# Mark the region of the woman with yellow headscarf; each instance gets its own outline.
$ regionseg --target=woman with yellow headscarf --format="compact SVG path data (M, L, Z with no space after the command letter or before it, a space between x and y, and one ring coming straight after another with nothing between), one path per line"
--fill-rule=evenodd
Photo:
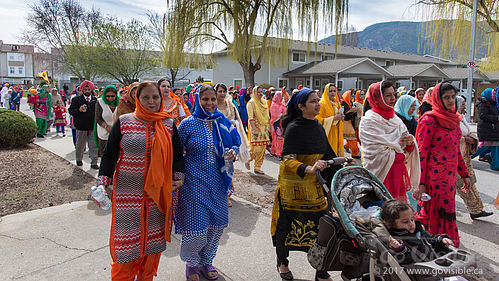
M254 161L254 172L257 174L265 174L261 169L264 159L266 148L266 146L270 144L269 133L270 124L269 121L269 111L267 103L263 98L263 91L262 87L257 86L252 89L252 96L246 107L247 107L248 117L248 137L250 145L250 152L251 158L245 165L249 171L251 161Z
M344 155L343 121L345 116L340 110L341 106L341 102L337 92L337 88L334 84L330 83L325 86L323 95L320 100L320 106L321 104L320 113L316 117L321 124L324 128L327 135L328 141L333 149L335 153L338 157L343 157Z

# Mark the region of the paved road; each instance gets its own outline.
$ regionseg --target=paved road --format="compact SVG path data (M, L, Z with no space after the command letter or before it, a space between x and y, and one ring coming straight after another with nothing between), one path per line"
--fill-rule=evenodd
M3 217L0 226L0 272L8 280L109 280L110 259L108 245L111 213L97 209L92 202L81 201L68 204ZM263 208L234 195L234 206L230 210L230 223L223 236L214 264L222 274L220 280L279 280L275 267L275 256L269 232L270 222L268 205ZM484 280L498 280L499 266L499 216L496 211L495 215L481 221L471 221L462 200L458 198L457 209L458 225L461 236L462 247L469 249L476 253L480 264L480 269L484 271ZM277 180L279 160L267 154L263 169L267 175L262 177L246 171L241 163L236 163L236 169L245 172L250 180L235 183L238 189L254 192L254 198L263 197L271 201L274 186L259 183ZM162 257L157 280L184 280L184 266L179 257L179 236L173 234L173 238ZM495 210L492 205L498 191L499 173L490 170L486 164L475 161L479 190L487 210ZM70 130L66 137L56 137L53 131L45 139L37 139L35 143L75 164ZM292 253L290 266L298 280L312 280L314 272L308 264L305 253ZM84 155L84 170L95 176L96 171L90 169L88 155ZM33 116L24 103L23 108L28 115ZM334 279L339 281L339 276L335 273Z

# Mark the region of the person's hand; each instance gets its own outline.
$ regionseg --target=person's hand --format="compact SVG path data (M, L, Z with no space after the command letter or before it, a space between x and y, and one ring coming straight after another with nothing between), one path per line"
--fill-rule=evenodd
M450 246L454 247L454 244L452 240L448 238L444 238L443 237L442 242L445 246Z
M397 240L395 239L391 236L390 235L389 240L390 247L395 249L401 247L402 244Z
M181 187L184 183L184 181L183 180L179 180L177 181L173 180L172 183L172 191L174 191Z
M469 177L468 178L464 178L462 179L464 184L462 188L462 190L464 193L468 193L470 191L471 187L471 181Z
M344 120L345 116L343 113L340 112L338 113L337 114L333 116L333 120Z
M234 150L232 150L232 149L228 151L228 155L229 155L227 158L227 160L231 161L235 161L236 160L236 156L237 156Z
M357 108L354 106L353 106L345 113L349 114L347 113L352 113L357 111Z
M81 105L79 108L80 113L81 112L85 112L86 110L86 106L85 105Z
M401 137L399 142L402 148L406 148L404 147L408 146L412 145L413 141L413 137L409 135L410 136L403 136Z
M465 138L465 142L469 144L475 144L476 140L474 138L467 136Z
M415 199L419 201L420 200L423 193L426 193L426 189L424 185L419 185L418 187L414 188L412 196Z
M346 161L343 165L343 167L356 166L358 166L358 164L356 160L352 158L348 158L347 156Z
M306 169L306 173L315 173L317 170L322 171L330 166L328 164L326 161L322 160L318 160L313 166L307 166Z

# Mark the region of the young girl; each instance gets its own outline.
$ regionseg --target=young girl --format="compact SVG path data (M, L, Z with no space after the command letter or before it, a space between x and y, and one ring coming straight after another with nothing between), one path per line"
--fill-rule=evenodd
M448 235L444 234L435 236L424 230L422 223L414 220L414 211L411 206L407 203L397 199L392 199L385 202L381 209L381 215L383 224L389 232L389 250L401 265L419 262L425 262L434 259L442 255L438 253L446 253L449 251L446 247L455 245Z
M62 100L58 100L55 105L54 108L55 117L54 126L56 127L57 135L58 136L59 135L59 131L61 131L63 137L65 137L66 136L65 131L65 127L67 124L66 117L66 113L67 111L62 102Z

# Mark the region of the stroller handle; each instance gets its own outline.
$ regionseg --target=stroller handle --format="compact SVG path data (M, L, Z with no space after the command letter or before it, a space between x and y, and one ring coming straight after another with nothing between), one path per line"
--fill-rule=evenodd
M348 162L351 161L349 158L343 157L337 157L326 161L329 166L338 165L343 165L343 164ZM326 182L321 175L321 171L317 170L316 171L316 176L320 184L324 186L327 184Z

